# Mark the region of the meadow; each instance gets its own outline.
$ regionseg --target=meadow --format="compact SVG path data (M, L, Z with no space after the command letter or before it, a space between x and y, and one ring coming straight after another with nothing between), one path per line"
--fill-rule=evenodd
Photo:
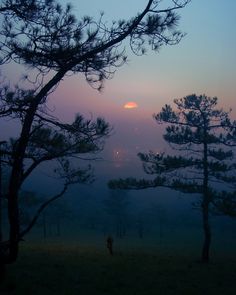
M231 253L215 253L210 263L203 265L197 258L195 248L187 250L166 248L163 244L152 248L142 247L135 247L135 243L126 245L124 241L116 247L114 255L110 256L104 244L88 244L76 242L61 242L53 240L39 243L29 242L22 243L19 260L7 268L8 274L6 281L0 287L0 294L25 295L29 294L38 295L44 294L71 295L77 294L90 295L160 295L194 295L215 294L234 295L236 288L236 256Z

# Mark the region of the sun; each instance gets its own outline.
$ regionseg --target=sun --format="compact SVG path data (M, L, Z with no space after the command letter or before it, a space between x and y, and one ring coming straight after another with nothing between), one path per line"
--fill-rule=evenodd
M139 107L138 106L136 102L130 101L132 102L127 102L124 106L125 109L131 109Z

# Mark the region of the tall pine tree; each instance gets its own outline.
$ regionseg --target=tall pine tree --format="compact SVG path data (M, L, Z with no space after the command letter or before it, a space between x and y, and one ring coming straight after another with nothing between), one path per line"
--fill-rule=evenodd
M233 162L233 155L232 146L234 146L236 141L236 121L232 122L229 117L229 113L221 109L217 108L218 101L216 97L213 98L202 95L198 96L194 94L180 99L174 99L175 110L169 105L165 105L162 109L160 113L153 115L158 124L164 123L168 124L165 131L164 138L171 146L175 151L172 155L158 154L151 152L147 154L141 153L137 154L143 163L144 171L148 174L155 175L154 180L137 180L133 178L125 179L113 180L108 183L111 188L132 189L142 189L150 187L154 187L163 186L186 193L198 193L200 197L199 204L202 214L204 238L201 257L203 262L208 262L211 242L211 230L209 220L210 210L214 208L219 209L223 212L223 206L227 199L228 208L233 205L231 201L233 195L231 186L235 182L236 178L234 174L236 166Z

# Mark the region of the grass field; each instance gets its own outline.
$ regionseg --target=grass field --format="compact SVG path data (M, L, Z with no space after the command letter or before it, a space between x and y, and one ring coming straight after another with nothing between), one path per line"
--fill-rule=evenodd
M88 247L85 245L49 243L37 245L33 243L22 245L19 259L15 264L8 267L8 276L6 281L0 288L0 294L22 294L26 295L59 294L101 295L106 294L113 295L170 295L168 294L178 295L211 294L236 295L236 258L222 256L214 257L214 260L208 265L203 265L196 260L196 258L189 254L181 252L168 254L165 250L158 251L135 250L131 248L126 249L122 249L113 256L109 256L105 249L98 247Z

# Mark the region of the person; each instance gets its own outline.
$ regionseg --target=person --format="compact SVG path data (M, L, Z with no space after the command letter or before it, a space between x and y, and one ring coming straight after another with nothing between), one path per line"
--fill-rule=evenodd
M110 255L113 255L113 238L109 235L107 238L107 247L109 251Z

